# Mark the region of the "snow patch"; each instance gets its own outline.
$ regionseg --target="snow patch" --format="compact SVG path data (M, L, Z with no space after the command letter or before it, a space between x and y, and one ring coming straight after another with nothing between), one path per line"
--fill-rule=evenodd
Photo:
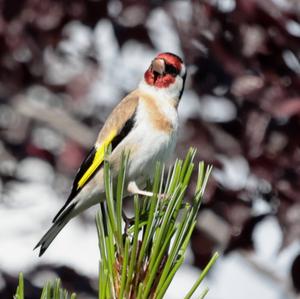
M173 21L167 13L161 8L155 8L151 13L146 23L147 28L148 28L151 39L157 49L162 52L171 52L178 55L182 58L182 50L180 45L180 41L177 33L175 30Z

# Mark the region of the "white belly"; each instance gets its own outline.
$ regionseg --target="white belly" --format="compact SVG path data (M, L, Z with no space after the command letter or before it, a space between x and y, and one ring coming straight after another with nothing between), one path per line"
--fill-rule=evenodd
M132 154L129 159L128 175L130 180L135 180L138 182L143 182L145 179L150 178L154 175L156 164L159 161L164 163L170 159L172 155L176 145L177 137L177 130L172 131L171 134L146 128L138 128L134 134L134 142L137 141L134 145Z
M131 179L139 181L154 175L156 165L157 161L165 162L170 159L175 147L176 143L176 132L174 132L170 135L163 133L155 132L157 133L149 133L143 136L141 142L137 146L136 150L133 152L133 156L129 160L129 165L128 174Z

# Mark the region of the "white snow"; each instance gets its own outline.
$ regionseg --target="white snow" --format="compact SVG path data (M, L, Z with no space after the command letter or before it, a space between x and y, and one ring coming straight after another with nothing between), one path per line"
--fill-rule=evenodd
M181 100L180 101L178 108L178 113L181 121L184 122L186 119L195 117L195 118L200 116L201 114L201 107L202 107L199 96L192 90L189 89L184 92Z
M258 257L261 261L261 263L268 264L272 265L273 260L275 260L279 252L283 239L283 234L281 230L278 222L276 218L269 216L259 223L256 226L253 232L253 238L255 251ZM276 271L276 269L273 270Z
M293 20L289 20L286 24L286 28L289 33L297 37L300 37L300 23Z
M236 6L236 1L234 0L218 0L217 3L218 3L218 7L222 12L226 13L233 12L231 11L235 10Z
M233 299L249 299L258 298L271 299L290 298L282 289L281 285L261 273L257 271L255 267L240 254L237 252L224 257L220 258L213 269L212 274L209 280L209 286L210 290L206 298L211 299L215 298L222 299L228 298Z
M201 115L204 120L211 122L227 122L234 119L236 116L236 109L233 103L228 99L224 97L217 97L209 95L206 95L201 98L202 100Z
M213 171L213 175L219 183L225 187L233 190L237 190L241 189L246 186L250 174L249 171L249 166L247 162L244 157L240 156L232 157L233 158L226 157L220 154L218 158L223 165L223 169L219 169L215 168Z
M16 177L20 179L25 179L31 181L47 183L51 184L53 182L54 178L54 172L52 166L48 163L47 162L37 158L29 157L19 161L19 162L16 174Z
M38 251L33 251L33 248L42 236L51 225L52 219L59 209L63 202L51 188L50 185L38 182L32 183L15 183L10 186L11 190L4 199L6 206L0 205L0 227L5 228L0 231L0 261L1 269L15 275L20 271L24 272L38 264L50 263L65 265L72 267L84 274L90 275L93 277L97 276L99 255L98 248L96 226L92 223L85 226L80 219L75 219L68 224L51 245L42 258L38 258Z
M157 49L161 52L172 52L182 57L182 50L180 45L180 41L176 31L175 30L174 24L169 15L167 15L165 11L161 8L157 8L152 10L150 15L147 20L146 25L149 30L150 38L151 36L152 41Z
M289 68L295 72L295 73L300 74L300 61L299 57L296 56L293 52L289 50L285 50L282 55L285 62Z

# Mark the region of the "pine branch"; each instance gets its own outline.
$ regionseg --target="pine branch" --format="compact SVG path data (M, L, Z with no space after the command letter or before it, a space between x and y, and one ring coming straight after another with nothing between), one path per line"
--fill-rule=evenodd
M121 218L122 206L126 176L126 171L128 159L124 158L117 182L117 187L113 189L112 178L109 163L105 161L105 182L107 201L101 204L101 208L97 216L97 222L101 260L100 264L99 287L99 298L103 299L120 298L148 298L163 298L174 276L184 260L184 254L189 243L191 235L196 224L196 220L207 181L212 168L209 166L205 168L204 163L199 163L197 183L191 203L184 201L185 194L190 181L194 166L193 160L196 152L192 148L188 153L184 161L177 160L165 179L164 166L157 164L153 183L148 185L148 190L153 192L153 197L134 197L134 208L135 214L133 223L130 227L126 226ZM199 278L185 298L190 298L216 260L218 254L215 254Z
M189 202L184 200L194 168L193 160L196 152L194 149L190 149L184 161L178 159L165 177L165 167L158 163L156 167L153 183L148 183L147 189L153 193L153 197L144 197L134 196L134 219L129 223L125 223L122 217L124 193L128 157L124 155L117 180L113 180L109 163L104 161L104 170L106 201L100 203L100 208L96 218L100 255L98 299L146 299L153 298L158 299L163 298L175 274L184 261L184 256L195 226L203 195L212 167L205 167L203 162L199 162L197 181L193 197ZM75 299L75 294L69 296L66 290L62 290L59 279L52 284L47 283L43 289L40 299ZM219 254L215 253L184 299L189 299L193 294L217 259ZM19 277L19 284L14 299L24 299L24 285L22 272ZM199 298L204 298L208 291L206 287Z

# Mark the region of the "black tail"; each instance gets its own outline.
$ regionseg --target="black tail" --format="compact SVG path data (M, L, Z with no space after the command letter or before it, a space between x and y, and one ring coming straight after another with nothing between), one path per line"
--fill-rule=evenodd
M76 205L76 203L74 203L67 207L61 215L55 219L54 223L34 248L35 249L39 247L40 247L39 257L40 256L44 255L43 254L58 234L69 221L69 220L73 218L72 212Z

